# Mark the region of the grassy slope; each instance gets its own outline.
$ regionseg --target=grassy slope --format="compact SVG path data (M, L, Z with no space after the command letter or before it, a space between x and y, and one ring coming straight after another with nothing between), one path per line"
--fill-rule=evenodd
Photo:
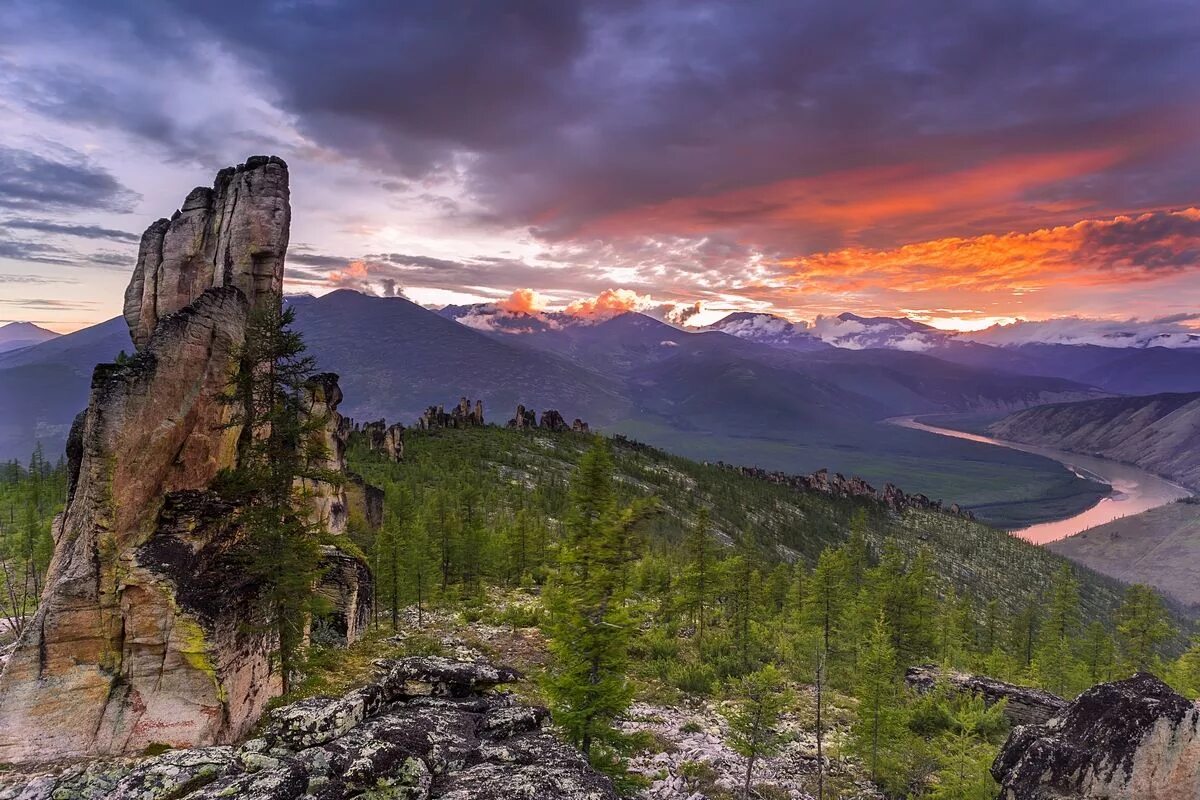
M678 431L645 419L619 422L613 429L688 457L760 466L795 473L811 472L821 468L859 475L878 487L890 481L911 492L918 492L971 508L980 519L1001 528L1012 529L1076 514L1092 505L1100 498L1094 483L1082 480L1056 462L1037 456L900 428L882 423L864 423L855 429L837 431L836 441L814 438L801 442Z
M818 493L800 493L655 450L618 447L615 454L622 488L627 497L656 495L665 511L653 520L649 539L651 548L656 540L678 541L701 505L710 507L714 526L728 542L740 541L787 558L800 557L811 565L824 547L842 542L848 535L851 516L861 508L870 514L869 538L876 549L891 540L912 553L925 546L930 550L938 573L982 602L995 598L1009 611L1015 614L1031 596L1036 597L1050 585L1052 576L1065 559L985 525L942 514L910 512L899 518L868 501L835 499ZM373 455L352 450L352 468L380 483L410 474L477 475L480 486L501 490L487 503L509 503L549 484L564 485L590 439L584 435L531 433L490 428L460 431L410 432L406 445L406 465L389 465ZM1082 602L1087 618L1106 617L1120 600L1121 586L1114 580L1080 568Z
M1200 504L1192 502L1177 502L1145 512L1113 521L1048 545L1049 549L1099 571L1126 581L1149 584L1191 606L1200 608L1200 583L1197 579L1200 568Z

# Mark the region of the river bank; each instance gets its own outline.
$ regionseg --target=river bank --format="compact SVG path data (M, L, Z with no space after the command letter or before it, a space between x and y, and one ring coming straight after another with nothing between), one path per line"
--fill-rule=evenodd
M1038 455L1058 461L1078 476L1111 486L1111 492L1084 510L1063 518L1010 531L1033 543L1042 544L1064 538L1096 526L1167 504L1192 494L1188 489L1140 468L1106 459L1049 448L1006 441L975 433L937 426L929 421L910 416L887 420L891 424L910 429Z

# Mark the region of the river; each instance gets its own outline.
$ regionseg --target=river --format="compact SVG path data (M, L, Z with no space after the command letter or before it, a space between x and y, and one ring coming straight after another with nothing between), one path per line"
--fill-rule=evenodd
M1166 479L1137 467L1102 458L1072 453L1056 449L1007 441L931 425L917 420L913 416L889 420L893 425L1025 452L1046 457L1059 462L1079 476L1111 485L1112 492L1087 509L1068 517L1011 531L1015 535L1037 544L1054 541L1110 521L1161 506L1192 494L1189 490Z

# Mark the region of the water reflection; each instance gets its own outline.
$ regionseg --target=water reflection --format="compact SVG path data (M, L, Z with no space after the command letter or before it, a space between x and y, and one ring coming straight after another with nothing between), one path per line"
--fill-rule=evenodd
M917 430L1016 450L1047 457L1060 462L1081 477L1109 484L1113 492L1084 511L1063 519L1037 524L1011 532L1038 545L1057 540L1110 521L1161 506L1192 494L1188 490L1163 478L1136 467L1101 458L1071 453L1051 448L1005 441L980 435L933 426L910 417L888 420L893 424Z

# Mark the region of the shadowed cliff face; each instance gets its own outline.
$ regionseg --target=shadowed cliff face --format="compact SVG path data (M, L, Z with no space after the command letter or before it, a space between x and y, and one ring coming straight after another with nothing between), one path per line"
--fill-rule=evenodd
M40 608L0 677L0 762L43 760L80 755L136 753L155 743L186 746L230 741L247 731L279 686L270 659L273 643L255 616L254 592L227 553L237 536L236 509L210 489L219 472L236 466L239 430L231 405L221 397L236 370L251 308L279 301L289 216L287 167L277 158L257 157L218 174L214 189L195 189L171 221L156 221L147 232L127 296L125 317L138 352L127 364L99 364L93 375L88 408L76 421L68 449L72 473L69 503L54 525L55 550ZM339 391L335 376L323 375L312 381L310 407L327 420L328 470L341 470L344 446L337 438ZM305 487L313 498L312 516L337 533L345 527L346 494L332 485Z

